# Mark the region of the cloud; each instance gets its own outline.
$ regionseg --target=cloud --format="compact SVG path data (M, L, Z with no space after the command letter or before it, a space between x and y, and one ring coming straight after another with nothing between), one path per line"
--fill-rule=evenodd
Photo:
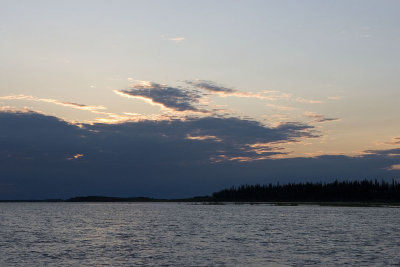
M364 151L367 155L370 154L375 155L379 155L387 157L395 157L400 156L400 148L393 148L395 149L381 150L368 150Z
M219 93L231 93L238 92L238 91L234 89L228 88L218 85L211 81L201 80L196 80L192 81L186 81L186 83L202 89L210 92Z
M400 171L400 164L393 164L395 165L391 165L391 166L387 168L387 170L392 171Z
M133 82L129 89L121 90L114 90L115 93L124 97L140 99L150 104L159 106L163 109L164 113L179 117L192 116L194 115L199 116L213 115L228 116L230 112L228 107L215 104L209 95L216 95L220 97L227 97L250 98L269 101L290 101L308 103L323 103L322 101L316 100L309 100L302 98L296 98L289 94L274 90L267 90L259 92L246 92L220 85L214 82L206 80L193 80L185 81L186 87L176 86L171 86L148 81L139 81L129 77L129 81ZM280 105L268 103L267 106L284 111L290 111L296 109L286 105ZM339 119L321 117L317 122L324 122L337 120Z
M191 81L186 81L186 83L193 86L206 91L209 93L218 95L222 97L226 97L231 96L229 97L248 98L252 98L271 101L284 100L290 100L294 102L313 104L317 104L324 103L324 101L318 100L313 100L307 99L300 97L294 97L290 94L281 92L276 90L265 90L261 92L253 93L255 92L247 92L234 89L219 85L211 81L203 80L195 80Z
M169 40L179 43L184 41L185 39L185 37L173 37L175 38L170 38Z
M296 123L287 123L274 127L267 127L255 121L232 118L217 118L211 117L180 120L147 121L127 122L115 124L88 124L74 125L54 117L32 112L0 112L0 168L2 172L0 183L3 187L0 193L0 199L63 198L79 195L86 195L178 197L209 194L217 190L234 185L249 183L256 183L308 181L326 181L334 179L359 179L369 178L388 179L395 178L399 171L394 167L388 172L388 166L397 166L400 161L400 149L370 151L366 154L358 157L338 156L323 156L308 158L270 159L282 152L280 145L286 142L302 140L316 136L313 126Z
M67 158L67 160L71 160L78 159L84 156L83 154L78 154L80 153L76 154L71 157Z
M193 140L197 140L201 141L206 140L213 140L217 142L221 142L222 140L219 138L215 136L209 135L201 135L193 136L189 134L188 134L186 138L186 139Z
M89 122L115 123L126 121L134 121L146 119L155 120L165 119L167 117L164 115L146 115L127 113L119 114L103 111L107 109L103 106L93 106L81 104L73 102L68 102L62 101L55 99L45 98L41 98L29 95L11 95L7 96L0 96L0 99L5 100L23 100L39 102L48 103L80 110L87 111L100 116ZM19 112L34 112L41 113L40 111L30 108L26 108L20 109L9 106L0 106L0 111Z
M218 95L222 97L226 97L231 96L229 97L249 98L253 98L274 101L278 99L287 99L292 96L289 94L282 93L278 91L272 90L266 90L262 92L257 93L240 91L238 90L219 85L211 81L203 80L194 80L192 81L186 81L186 84L190 85L203 90L209 93Z
M33 112L24 113L12 112L0 112L0 119L3 126L1 132L5 137L20 139L19 144L25 144L39 148L48 141L54 140L66 140L59 137L63 132L77 144L95 144L95 147L100 147L102 143L109 144L121 143L121 148L125 149L129 144L136 143L146 144L150 147L157 143L170 143L176 145L176 149L183 144L192 144L197 150L198 155L202 154L201 161L207 161L211 158L222 154L228 157L246 156L251 157L256 154L247 148L253 144L262 143L290 142L297 139L317 137L313 127L298 123L287 123L274 127L267 127L258 122L236 118L221 118L213 117L193 118L181 120L145 120L125 122L116 124L104 124L100 123L73 125L51 116L47 116ZM79 146L72 146L65 144L68 148L63 158L72 158L76 159L89 154L84 151L77 153ZM26 128L31 129L29 134L20 130ZM43 132L48 132L54 135L48 138ZM203 150L202 147L208 147L213 148ZM21 131L14 135L13 131ZM268 154L275 153L272 149ZM180 161L186 161L183 157Z
M164 142L175 143L186 143L190 141L197 146L199 145L207 150L197 148L198 151L192 151L198 154L202 150L203 157L199 160L204 161L208 161L212 158L220 157L222 154L228 158L232 158L240 156L246 156L251 158L260 155L247 147L251 144L263 142L263 143L280 141L287 142L301 138L311 138L316 136L313 131L313 127L297 123L283 124L274 128L269 128L257 122L235 118L226 118L204 117L181 120L163 121L144 121L112 125L106 125L96 124L93 126L86 126L90 129L97 132L108 132L129 133L129 137L134 137L138 140L143 137L154 139L152 143L158 143L158 138ZM276 153L272 151L265 151L265 154L271 155ZM185 163L185 158L180 160ZM177 144L176 147L182 146ZM213 148L208 150L207 147Z
M269 103L265 105L268 107L272 107L270 108L276 109L282 111L291 111L296 109L294 107L279 105Z
M57 105L74 108L77 109L91 111L93 112L106 109L104 106L92 106L80 104L72 102L65 102L54 99L44 98L39 98L34 96L19 94L21 95L16 95L0 96L0 99L5 100L24 100L40 102L51 103Z
M28 113L33 111L27 108L20 109L10 106L0 106L0 112L17 113ZM40 113L39 111L38 113Z
M315 119L311 122L323 123L324 122L329 122L341 120L338 118L329 118L324 116L324 115L311 112L306 112L303 114L307 117Z
M295 102L304 103L315 104L319 104L324 103L324 101L318 100L313 100L307 99L300 97L296 97L298 98L294 98L293 101Z
M387 144L396 145L400 145L400 137L396 137L392 138L391 142L387 142Z
M148 100L151 104L158 104L166 108L178 111L188 111L203 112L195 106L201 96L197 91L179 88L177 88L150 82L143 82L131 85L131 88L126 90L119 90L115 92L123 96L136 98Z

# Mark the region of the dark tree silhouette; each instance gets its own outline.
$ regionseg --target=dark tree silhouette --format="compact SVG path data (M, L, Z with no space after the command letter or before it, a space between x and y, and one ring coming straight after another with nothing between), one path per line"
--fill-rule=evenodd
M262 202L285 201L289 202L293 201L306 202L385 202L400 202L400 184L394 180L390 183L384 181L378 182L377 180L371 181L366 180L360 181L345 181L339 182L337 180L331 183L290 183L283 185L278 184L260 185L244 185L237 187L233 187L212 194L213 201L237 201Z

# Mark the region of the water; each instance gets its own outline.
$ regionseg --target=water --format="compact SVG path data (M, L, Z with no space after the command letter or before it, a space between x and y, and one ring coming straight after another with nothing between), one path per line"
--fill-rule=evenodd
M400 208L295 206L240 205L195 205L182 203L0 203L0 266L180 266L303 266L307 265L326 266L400 266Z

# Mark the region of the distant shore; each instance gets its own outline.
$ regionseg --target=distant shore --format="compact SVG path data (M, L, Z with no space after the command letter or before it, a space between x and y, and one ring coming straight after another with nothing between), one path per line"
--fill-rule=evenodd
M240 202L228 201L200 201L192 199L160 199L138 200L130 200L122 198L118 198L106 197L110 200L85 200L73 201L57 199L31 200L0 200L0 204L3 203L72 203L88 203L86 204L95 203L114 203L116 204L127 203L189 203L195 205L257 205L280 206L316 206L351 207L400 207L400 202L299 202L248 202L244 201Z
M147 202L183 202L212 205L233 204L251 204L249 205L262 204L284 206L311 205L328 206L359 206L363 207L400 206L400 184L394 180L390 183L383 181L373 181L364 180L360 181L335 181L331 183L306 183L288 184L282 185L278 184L260 185L244 185L237 187L233 187L216 192L209 196L199 196L187 198L164 199L145 197L120 197L98 196L80 196L67 199L18 200L0 200L0 202L64 202L68 203L81 202L79 203L104 202L108 203L115 202L124 203Z

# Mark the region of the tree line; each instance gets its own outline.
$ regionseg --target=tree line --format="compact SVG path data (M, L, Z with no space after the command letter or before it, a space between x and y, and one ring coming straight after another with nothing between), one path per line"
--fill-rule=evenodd
M283 185L278 184L259 185L242 185L237 187L233 187L216 192L212 194L213 201L232 201L239 202L243 201L250 202L272 202L276 201L289 202L376 202L400 202L400 183L394 180L390 182L373 180L353 181L336 181L329 183L290 183Z

